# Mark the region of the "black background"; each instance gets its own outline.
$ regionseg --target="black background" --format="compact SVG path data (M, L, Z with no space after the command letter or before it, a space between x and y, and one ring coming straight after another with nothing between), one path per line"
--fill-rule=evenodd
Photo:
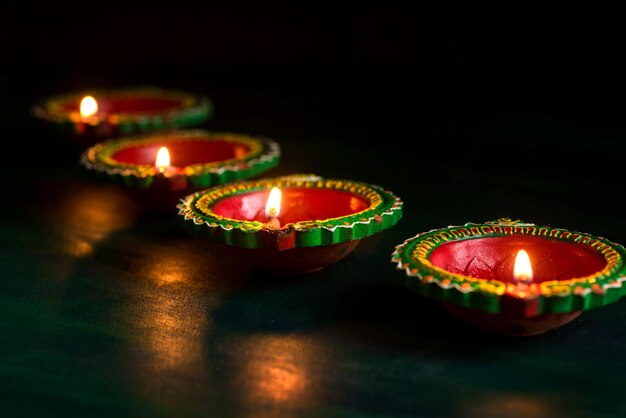
M620 208L624 177L624 68L622 57L624 27L616 10L558 8L464 9L434 10L407 2L314 2L303 5L290 2L187 3L175 4L98 2L62 7L55 3L26 2L2 11L2 120L7 138L28 140L4 141L38 164L68 163L59 148L35 127L27 112L34 101L44 96L82 88L143 84L179 88L205 93L215 101L216 115L207 127L216 130L231 130L274 137L285 149L282 171L306 171L379 183L396 191L414 204L439 203L445 208L443 218L425 222L429 226L505 215L565 226L594 229L593 218L609 216L612 221L623 224ZM572 207L593 211L584 223ZM24 158L9 158L7 164L23 164ZM604 226L596 233L609 233Z
M389 99L427 104L448 101L473 107L481 105L547 112L569 117L613 120L620 112L624 88L621 51L625 32L617 11L562 8L476 9L433 10L407 2L314 2L304 5L287 2L257 2L161 4L150 2L86 2L82 5L28 2L2 9L3 93L30 98L30 91L47 94L74 88L127 84L152 84L194 88L210 92L233 91L253 92L273 97L331 100Z

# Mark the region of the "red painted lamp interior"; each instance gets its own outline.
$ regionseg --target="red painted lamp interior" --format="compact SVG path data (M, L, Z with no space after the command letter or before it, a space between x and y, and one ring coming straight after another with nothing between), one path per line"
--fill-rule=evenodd
M328 219L346 216L368 209L370 205L368 200L358 195L348 192L334 189L290 187L282 189L282 200L280 212L278 218L283 226L290 223ZM224 217L237 220L267 222L265 207L269 194L269 190L264 190L234 195L224 198L215 203L212 208L213 212Z
M551 280L565 280L590 275L603 269L607 263L602 255L598 252L586 245L532 236L514 235L500 237L480 238L444 243L435 249L429 256L430 261L436 266L451 272L478 278L510 282L513 278L513 270L516 253L523 248L529 255L534 274L533 282L538 283Z
M108 98L109 97L100 98L96 96L95 98L98 104L99 109L99 113L112 114L153 113L157 113L176 109L182 105L182 101L170 98L150 97L142 97ZM63 104L62 109L68 112L79 112L82 98L75 101L71 101Z
M165 140L158 143L151 143L139 146L135 145L119 150L112 155L112 159L120 163L141 165L146 164L155 164L156 158L159 148L163 146L167 147L170 154L171 161L171 165L177 167L182 167L194 164L217 162L245 156L251 149L244 144L218 140L206 141L189 139L185 141L169 141Z

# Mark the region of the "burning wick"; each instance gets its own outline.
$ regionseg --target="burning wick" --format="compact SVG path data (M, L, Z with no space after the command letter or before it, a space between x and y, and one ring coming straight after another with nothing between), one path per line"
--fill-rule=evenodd
M514 281L519 287L520 285L527 286L532 282L533 278L533 272L530 260L528 253L524 250L519 250L516 256L515 260L513 276L514 276Z
M270 192L267 202L265 211L268 219L268 227L271 229L279 229L281 226L278 217L280 210L282 193L280 189L276 187L273 187Z
M98 111L98 106L97 102L94 97L90 96L86 96L81 100L80 107L80 115L83 120L87 120L93 117Z
M170 166L170 155L167 147L161 147L158 151L156 158L155 165L156 169L163 175Z

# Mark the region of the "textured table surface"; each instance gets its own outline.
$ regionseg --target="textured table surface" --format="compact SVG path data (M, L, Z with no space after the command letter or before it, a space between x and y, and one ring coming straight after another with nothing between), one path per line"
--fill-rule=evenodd
M377 183L393 191L405 200L405 217L396 228L366 240L347 259L321 272L297 277L274 277L252 272L223 248L193 239L180 232L174 216L161 217L145 213L116 188L84 177L27 119L13 123L9 134L29 132L39 151L29 163L1 168L0 247L0 406L3 416L166 416L335 417L455 416L466 417L609 417L626 415L623 391L626 380L626 301L584 314L568 326L533 338L503 338L480 333L451 318L439 305L393 284L389 259L393 246L421 231L452 224L506 217L588 232L626 244L626 222L623 209L625 148L622 129L515 112L508 113L406 103L314 103L227 95L216 99L217 114L211 128L257 133L277 139L283 146L283 165L272 173L309 172Z

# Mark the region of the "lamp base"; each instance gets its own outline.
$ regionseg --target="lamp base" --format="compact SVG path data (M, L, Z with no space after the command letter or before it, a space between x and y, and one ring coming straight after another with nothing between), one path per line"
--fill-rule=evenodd
M276 274L303 274L317 271L322 269L339 261L353 251L360 242L360 239L332 245L301 248L296 248L280 251L276 249L264 248L247 249L243 248L233 247L233 249L241 259L245 260L254 268L266 272Z
M580 315L583 311L577 311L566 313L549 313L527 318L512 315L504 313L494 314L473 309L458 306L447 303L443 303L444 307L453 315L466 322L480 329L490 332L504 335L515 336L529 336L541 334L548 330L560 327L572 321Z
M127 187L122 187L123 191L140 206L146 211L169 215L176 215L178 211L176 207L185 196L193 192L195 189L188 189L181 191L173 191L161 189L143 189Z

